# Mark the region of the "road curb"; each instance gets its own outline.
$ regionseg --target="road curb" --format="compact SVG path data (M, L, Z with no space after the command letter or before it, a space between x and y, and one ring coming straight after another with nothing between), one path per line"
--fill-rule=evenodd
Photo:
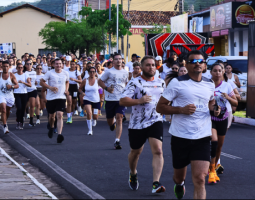
M19 164L10 156L0 147L0 151L2 155L3 155L18 167L21 171L25 173L27 177L29 177L33 183L37 186L50 197L53 199L59 199L54 195L42 184L37 181L37 179L36 179L29 173Z
M237 123L248 125L253 126L255 126L255 119L247 118L243 118L234 116L234 122Z

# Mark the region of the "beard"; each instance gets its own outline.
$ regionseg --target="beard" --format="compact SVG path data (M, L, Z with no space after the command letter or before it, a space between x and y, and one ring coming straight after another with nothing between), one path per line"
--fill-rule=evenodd
M156 72L156 70L154 74L146 73L148 72L143 71L143 75L146 77L149 77L150 78L155 76Z

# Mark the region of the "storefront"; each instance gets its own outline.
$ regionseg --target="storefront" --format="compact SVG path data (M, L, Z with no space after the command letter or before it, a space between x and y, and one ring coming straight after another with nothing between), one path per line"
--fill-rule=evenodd
M214 6L210 8L210 29L213 43L215 44L215 55L218 56L220 55L225 56L248 56L248 28L249 20L255 20L255 15L254 6L255 2L250 1L245 3L237 2L231 2Z

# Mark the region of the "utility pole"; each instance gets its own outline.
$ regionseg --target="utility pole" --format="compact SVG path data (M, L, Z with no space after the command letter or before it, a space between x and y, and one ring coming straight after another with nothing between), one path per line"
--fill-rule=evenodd
M124 56L124 38L122 34L121 39L121 54ZM122 10L122 16L123 14L123 0L121 0ZM123 58L124 58L125 57L123 57Z
M67 10L68 4L68 0L66 0L65 3L65 23L67 23Z
M111 0L109 0L109 21L111 21ZM109 56L111 53L111 35L109 32Z
M98 0L99 2L98 6L98 10L100 10L100 0Z
M117 24L116 22L117 25L116 30L117 44L117 52L118 54L119 46L119 36L118 38L119 34L119 0L117 0Z
M127 33L127 45L126 58L126 64L128 62L129 54L129 36ZM128 0L128 22L130 18L129 12L130 6L130 0Z

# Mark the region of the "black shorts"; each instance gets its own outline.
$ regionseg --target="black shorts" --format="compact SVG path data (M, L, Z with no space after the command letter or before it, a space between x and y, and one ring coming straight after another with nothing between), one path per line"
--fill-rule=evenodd
M88 105L88 104L92 106L92 108L100 110L101 109L101 105L100 102L98 102L94 103L87 100L83 100L83 105Z
M65 107L66 99L57 99L53 100L47 100L46 106L47 110L47 111L49 114L53 114L58 111L64 112L65 111Z
M41 98L41 94L42 90L43 89L39 88L37 90L37 95L40 99Z
M159 122L156 122L150 126L146 128L142 129L128 129L129 133L129 140L131 149L140 149L145 143L148 138L154 138L160 140L162 143L163 141L163 124L160 120Z
M171 145L172 155L173 165L174 169L181 169L185 167L190 164L191 161L206 161L210 162L210 145L211 137L207 137L195 140L181 138L173 136L172 135L171 141Z
M212 128L216 130L217 131L217 135L221 136L225 136L228 128L228 118L222 121L213 121L212 119Z
M69 84L69 95L73 96L72 97L72 99L77 99L78 97L78 88L77 84ZM76 97L74 94L76 91Z
M114 118L117 113L124 115L125 108L124 106L120 106L119 103L119 101L106 101L105 105L106 117L108 119Z
M36 98L37 96L37 90L35 90L27 93L28 95L28 101L30 97Z

